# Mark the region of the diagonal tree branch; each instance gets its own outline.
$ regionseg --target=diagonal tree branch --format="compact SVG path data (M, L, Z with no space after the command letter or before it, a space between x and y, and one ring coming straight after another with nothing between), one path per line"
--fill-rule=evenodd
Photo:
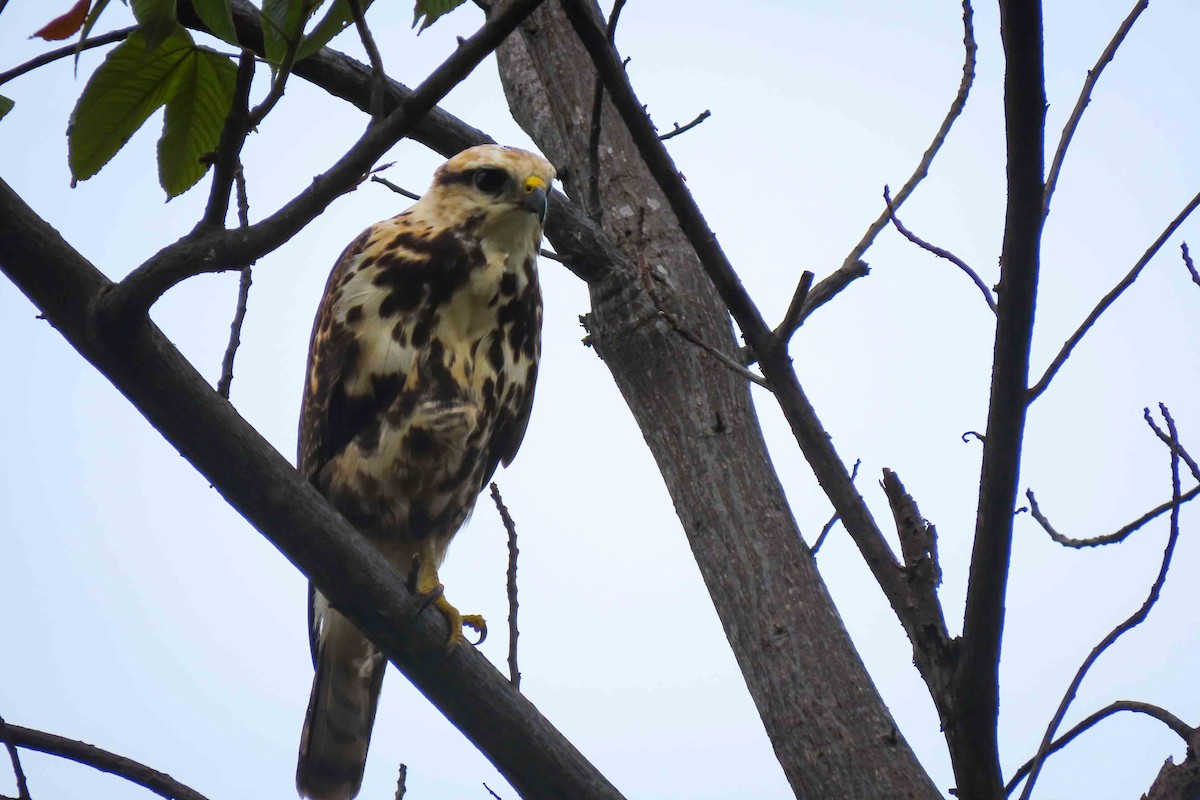
M1062 749L1083 733L1110 716L1123 711L1138 713L1152 717L1168 727L1185 741L1189 742L1195 731L1178 717L1165 709L1152 704L1135 701L1116 701L1090 715L1074 726L1051 744L1044 753L1044 758L1052 755ZM1033 767L1034 761L1030 760L1016 771L1004 789L1006 794L1011 794Z
M1137 519L1110 534L1078 539L1063 535L1054 528L1038 504L1032 490L1027 490L1026 497L1030 504L1030 514L1054 541L1066 547L1077 548L1101 546L1124 541L1129 535L1138 530L1154 519L1182 504L1200 496L1200 486L1196 486L1181 495L1177 501L1173 500L1164 503L1147 512Z
M207 800L203 795L162 772L123 756L102 749L81 741L73 740L38 730L10 725L8 729L14 744L23 748L64 758L116 776L142 787L168 800Z
M18 800L31 800L26 778L17 749L18 744L13 726L9 726L4 719L0 716L0 738L3 742L9 758L17 787L18 793Z
M405 588L404 579L227 402L223 401L153 324L144 319L117 337L106 337L88 322L88 311L113 285L42 220L4 182L0 181L0 267L56 328L89 361L116 386L147 419L234 507L327 595L500 771L525 798L621 798L618 792L479 652L465 646L446 654L447 627L441 614L421 614L425 604Z
M1076 331L1069 337L1037 383L1028 392L1028 402L1032 403L1047 389L1050 383L1067 360L1073 350L1105 311L1135 282L1144 269L1170 237L1200 205L1200 193L1196 194L1184 208L1142 255L1133 267L1116 286L1105 295Z
M1043 204L1043 217L1048 216L1052 197L1068 149L1074 134L1090 101L1091 95L1104 69L1113 58L1139 16L1149 6L1149 0L1138 0L1131 12L1119 27L1112 39L1088 74L1074 108L1062 132L1058 146L1051 163L1047 179Z

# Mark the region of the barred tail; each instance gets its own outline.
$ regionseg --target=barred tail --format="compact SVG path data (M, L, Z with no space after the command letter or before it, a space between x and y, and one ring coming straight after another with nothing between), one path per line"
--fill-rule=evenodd
M369 743L387 661L350 621L334 610L325 606L321 615L321 628L315 656L315 675L301 738L296 780L299 796L313 800L349 800L357 794L361 786ZM323 598L317 596L316 601L324 606Z

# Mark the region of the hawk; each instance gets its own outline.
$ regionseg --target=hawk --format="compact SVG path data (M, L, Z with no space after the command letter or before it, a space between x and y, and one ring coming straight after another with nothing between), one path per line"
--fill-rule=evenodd
M517 452L529 419L540 352L541 296L535 267L554 169L543 157L511 147L484 145L464 150L437 169L428 192L407 211L369 227L344 250L330 274L313 328L300 421L298 467L309 480L401 573L415 575L417 592L428 595L450 623L450 647L463 642L463 624L487 635L483 617L460 614L441 594L438 571L449 545L499 464L509 464ZM310 584L309 629L315 673L299 750L297 785L300 796L320 800L348 800L359 792L386 662L381 653Z

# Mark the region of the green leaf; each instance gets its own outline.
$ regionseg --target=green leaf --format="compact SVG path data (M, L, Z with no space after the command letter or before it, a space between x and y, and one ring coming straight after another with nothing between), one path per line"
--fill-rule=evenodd
M173 33L178 26L176 15L176 0L131 0L131 6L139 28L146 40L149 51L153 51Z
M82 45L110 1L111 0L97 0L95 4L90 10L81 30L79 43L77 44L74 56L75 69L77 70L79 58L82 52Z
M203 157L217 149L224 122L232 106L237 69L229 58L203 48L195 48L181 64L177 74L175 92L166 105L163 135L158 144L159 171L160 183L170 199L187 191L203 177L210 164Z
M283 62L289 42L297 41L302 34L306 23L322 4L324 0L263 0L263 22L264 48L267 61L276 68Z
M8 112L12 110L15 104L13 100L4 96L0 95L0 119L2 119Z
M296 60L301 60L313 54L322 48L333 38L353 23L353 14L347 0L336 0L321 20L305 38L298 49ZM364 13L373 0L361 0L361 6Z
M112 50L87 83L72 114L68 129L68 157L73 178L78 181L92 177L111 159L156 109L163 105L173 96L180 67L195 49L190 35L178 28L151 53L142 32L136 30L122 43Z
M466 0L416 0L413 27L417 27L417 23L421 23L418 34L433 24L437 19L461 5Z
M214 36L226 42L234 45L238 44L236 29L232 17L230 0L193 0L193 7L197 15Z

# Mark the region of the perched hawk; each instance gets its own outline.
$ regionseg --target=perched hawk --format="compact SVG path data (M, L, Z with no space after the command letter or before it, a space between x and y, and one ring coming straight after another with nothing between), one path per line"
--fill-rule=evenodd
M463 641L462 624L487 633L482 617L461 614L440 595L438 569L454 536L499 464L511 462L527 429L540 353L541 296L535 267L554 169L544 158L518 149L486 144L463 151L438 168L428 192L407 211L367 228L340 256L327 282L312 334L299 434L299 469L357 529L405 575L415 570L418 593L439 593L432 603L448 617L452 646ZM315 674L300 744L297 783L300 795L315 800L349 800L359 791L386 661L363 635L310 586L310 637Z

